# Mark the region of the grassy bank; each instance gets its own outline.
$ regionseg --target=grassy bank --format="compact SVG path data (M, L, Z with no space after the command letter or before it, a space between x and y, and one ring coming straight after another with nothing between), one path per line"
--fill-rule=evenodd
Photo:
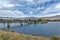
M49 38L52 40L60 40L60 37L51 37L53 38Z
M0 40L51 40L49 38L45 37L37 36L25 35L12 32L8 32L2 31L0 29Z

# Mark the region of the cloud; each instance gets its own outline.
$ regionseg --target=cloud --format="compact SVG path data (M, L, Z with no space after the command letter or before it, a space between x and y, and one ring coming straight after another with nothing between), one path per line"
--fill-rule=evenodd
M45 17L53 16L60 15L60 3L55 3L57 4L54 4L46 9L43 13L42 15Z
M60 13L60 2L59 4L57 0L0 0L0 15L2 16L6 15L5 16L10 17L10 16L13 17L20 17L23 16L21 17L30 16L40 16L38 17L45 16L56 15ZM7 13L8 14L6 14L6 13Z
M34 3L34 1L32 0L25 0L28 2Z
M6 1L0 1L0 7L3 7L1 8L6 7L6 8L9 7L13 7L15 5L11 4L10 4Z
M52 0L35 0L35 3L43 3L51 1Z
M21 6L21 5L13 3L10 2L12 1L4 0L0 0L0 8L8 8L17 6Z
M55 10L60 10L60 3L58 3L54 6Z
M17 17L24 16L24 13L22 11L14 10L0 10L0 14L1 16L0 17L15 17L16 18Z
M47 14L40 17L49 17L53 16L60 15L60 13L57 13L53 14Z
M29 11L30 15L33 15L33 12L31 11Z
M52 12L57 12L57 14L60 10L60 3L55 3L57 4L54 4L46 9L43 13L43 14L47 14ZM52 13L52 14L53 14L54 13Z

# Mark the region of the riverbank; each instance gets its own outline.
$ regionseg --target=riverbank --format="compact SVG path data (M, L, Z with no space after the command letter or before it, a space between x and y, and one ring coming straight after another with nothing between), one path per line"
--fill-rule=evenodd
M47 37L38 36L26 35L17 33L11 32L7 32L0 30L0 40L51 40Z

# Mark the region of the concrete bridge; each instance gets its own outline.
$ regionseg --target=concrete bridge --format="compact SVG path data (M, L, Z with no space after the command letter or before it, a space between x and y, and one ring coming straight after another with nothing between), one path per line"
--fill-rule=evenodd
M10 24L13 23L20 23L21 26L23 26L23 23L28 23L29 21L30 20L26 20L14 19L0 19L0 23L6 24L7 22L7 28L10 28Z

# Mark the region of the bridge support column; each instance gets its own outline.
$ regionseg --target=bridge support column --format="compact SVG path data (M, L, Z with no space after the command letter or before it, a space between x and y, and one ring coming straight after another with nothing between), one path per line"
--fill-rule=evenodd
M21 26L23 26L23 23L21 23Z
M19 25L23 26L25 24L22 23Z
M10 29L10 23L7 23L7 28Z

